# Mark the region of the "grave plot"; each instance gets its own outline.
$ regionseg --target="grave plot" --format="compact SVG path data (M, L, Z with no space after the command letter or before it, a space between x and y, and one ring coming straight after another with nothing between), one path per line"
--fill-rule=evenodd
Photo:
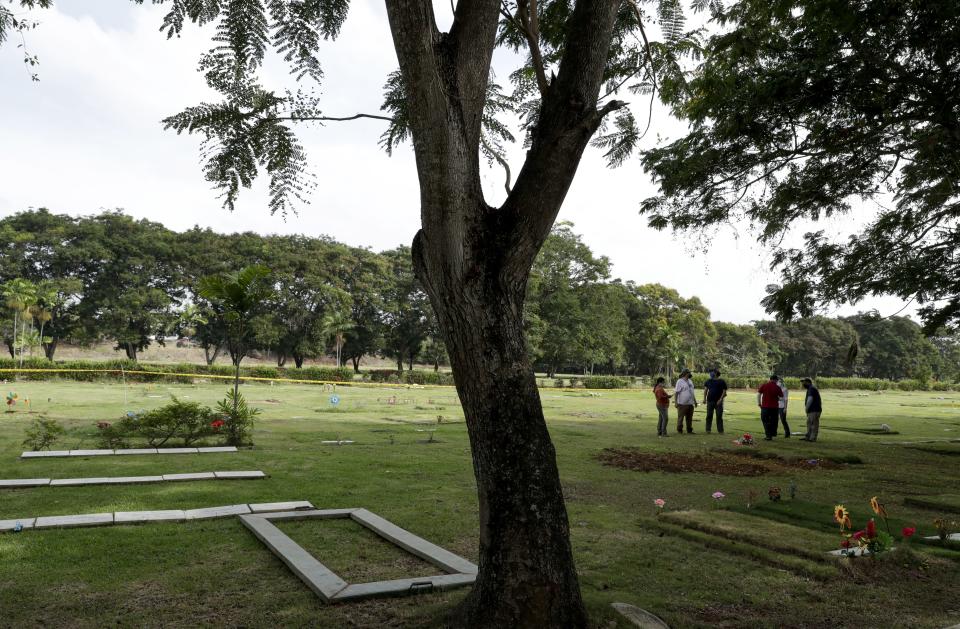
M358 509L317 510L240 516L242 523L272 551L313 591L325 602L336 602L379 597L408 595L465 586L474 583L478 569L476 565L417 536L366 510ZM444 574L393 579L351 584L319 561L278 527L275 522L309 519L349 519L408 552L442 570Z
M814 532L800 527L768 521L739 513L722 510L707 512L695 511L665 512L649 523L662 533L691 541L761 563L785 569L801 575L820 580L827 580L837 576L837 567L826 552L836 546L837 539L823 533Z
M960 514L960 494L937 494L935 495L922 495L908 496L903 499L903 504L907 506L918 507L927 510L943 513Z

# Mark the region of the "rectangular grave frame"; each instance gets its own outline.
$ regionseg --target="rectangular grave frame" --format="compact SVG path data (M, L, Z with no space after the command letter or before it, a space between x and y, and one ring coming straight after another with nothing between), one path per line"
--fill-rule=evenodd
M399 527L385 519L363 508L308 510L239 515L241 522L326 604L380 597L404 596L471 585L476 581L478 567L471 562ZM307 519L350 519L391 543L441 569L445 573L431 576L350 584L334 573L273 524L271 520L302 520Z

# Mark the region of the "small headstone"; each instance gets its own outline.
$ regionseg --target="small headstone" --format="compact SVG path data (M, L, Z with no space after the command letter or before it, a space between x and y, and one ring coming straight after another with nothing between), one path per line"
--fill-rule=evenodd
M199 473L191 473L173 474L163 475L163 481L182 481L205 480L211 480L215 479L215 474L212 472L203 472Z
M226 517L234 515L251 514L249 507L245 504L241 505L232 505L216 507L189 510L185 511L186 519L190 520Z
M633 605L617 602L615 602L610 605L626 619L635 626L647 629L669 629L669 626L661 619L655 615L647 611Z
M36 528L82 527L108 525L113 524L114 518L113 513L103 513L99 514L88 514L59 516L37 517L34 526Z
M186 519L185 511L181 510L161 510L157 511L115 512L113 521L117 524L136 523L162 521L181 521Z
M45 486L50 484L50 479L9 479L5 480L0 480L0 488L15 488L30 487Z
M20 530L34 528L35 518L19 518L21 519L0 520L0 532L7 531L16 531L19 524Z
M217 479L261 479L266 477L265 473L261 471L219 471L213 473Z

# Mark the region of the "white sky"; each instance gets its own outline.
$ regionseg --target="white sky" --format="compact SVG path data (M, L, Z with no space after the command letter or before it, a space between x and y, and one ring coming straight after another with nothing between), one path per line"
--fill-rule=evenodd
M198 56L208 48L210 31L188 26L181 39L167 40L158 29L167 6L135 5L127 0L57 0L55 9L35 13L42 25L27 34L27 49L40 57L39 83L31 82L14 37L0 51L0 217L38 206L77 216L117 208L181 231L198 224L220 231L325 234L351 245L381 250L410 243L419 223L418 187L412 151L407 145L388 158L376 145L385 123L367 120L299 130L318 183L310 205L285 220L268 215L265 184L242 193L236 212L227 213L201 175L197 139L162 130L159 120L189 105L215 98L196 71ZM591 249L612 259L614 276L643 283L660 282L687 296L698 295L716 319L741 323L766 317L759 303L766 285L777 280L767 269L770 254L756 245L748 229L724 229L709 243L651 230L638 212L640 201L657 191L635 159L616 171L607 169L598 150L589 148L558 219L571 221ZM325 114L378 113L385 77L397 66L382 1L354 0L340 39L323 46L324 81L319 89ZM656 110L650 139L676 137L685 128L662 110ZM264 74L264 86L279 90L292 85L282 64L270 62ZM837 311L842 314L875 307L886 315L900 309L903 302L888 297ZM490 170L483 175L489 202L500 203L503 195L501 170ZM502 54L494 62L500 82L506 86L510 57ZM514 174L519 171L524 152L519 147L510 154Z

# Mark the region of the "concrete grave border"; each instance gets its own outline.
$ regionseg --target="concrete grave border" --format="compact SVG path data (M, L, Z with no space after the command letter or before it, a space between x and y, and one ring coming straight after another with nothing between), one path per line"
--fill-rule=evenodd
M19 458L23 459L102 456L115 455L175 454L220 453L236 452L239 450L234 446L218 446L216 447L157 448L150 448L85 450L35 451L24 451Z
M377 597L401 596L465 586L475 583L478 568L475 564L399 527L374 513L362 508L291 511L238 516L242 523L279 558L313 591L326 603L358 600ZM305 519L351 519L388 541L443 570L445 574L422 577L349 584L320 562L273 524L270 520L300 520Z
M205 480L251 480L268 478L264 471L254 470L249 471L222 471L159 475L120 477L98 477L54 479L45 478L25 479L0 479L0 489L15 489L41 487L68 487L98 485L122 485L167 482L196 481Z

